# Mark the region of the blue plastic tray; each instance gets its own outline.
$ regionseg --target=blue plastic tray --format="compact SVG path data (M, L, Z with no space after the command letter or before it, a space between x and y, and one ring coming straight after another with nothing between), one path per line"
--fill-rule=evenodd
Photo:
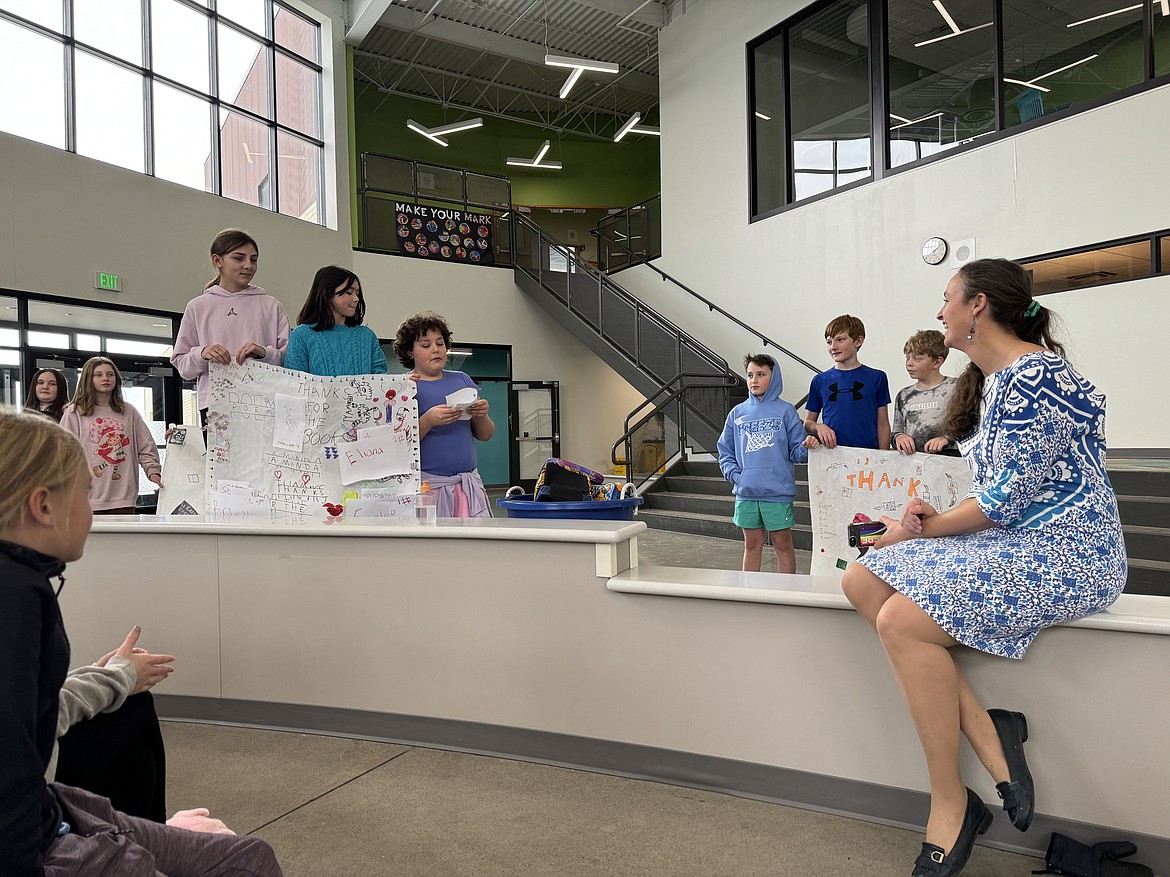
M578 519L601 520L633 520L635 509L643 503L643 497L635 497L621 500L564 502L536 502L531 494L524 494L507 499L501 498L496 501L497 506L507 510L509 518Z

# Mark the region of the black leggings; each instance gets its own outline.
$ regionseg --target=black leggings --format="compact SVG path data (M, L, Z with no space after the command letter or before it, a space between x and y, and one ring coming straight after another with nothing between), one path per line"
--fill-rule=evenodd
M165 799L166 767L164 744L151 693L144 692L128 698L119 709L111 713L103 713L74 725L60 740L55 782L81 788L111 800L115 809L131 815L161 823L167 820Z

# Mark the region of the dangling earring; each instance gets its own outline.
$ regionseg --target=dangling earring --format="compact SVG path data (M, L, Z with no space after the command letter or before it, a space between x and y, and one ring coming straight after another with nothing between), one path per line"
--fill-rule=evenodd
M976 328L976 321L973 316L966 338L967 341L973 340Z

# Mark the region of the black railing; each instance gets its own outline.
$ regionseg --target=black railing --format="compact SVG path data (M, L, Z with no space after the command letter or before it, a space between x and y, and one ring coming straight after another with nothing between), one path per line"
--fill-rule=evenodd
M582 260L576 253L523 216L513 214L515 267L530 275L595 332L619 355L624 357L658 385L682 372L719 376L730 373L726 362L703 344Z
M361 184L358 192L360 203L359 249L401 255L401 240L397 235L396 204L401 203L458 209L491 217L493 258L496 266L512 266L511 190L510 178L368 152L360 155Z
M612 273L633 265L645 263L662 255L661 234L661 200L659 194L651 198L606 217L598 222L593 234L598 239L598 268L605 273Z
M718 437L726 412L741 399L743 388L735 375L725 375L723 381L712 381L710 375L696 374L678 374L652 394L626 417L624 434L611 446L611 460L616 467L624 462L618 451L623 450L627 480L640 487L672 461L682 454L695 433L688 419L697 416L703 420L704 433ZM716 452L715 441L709 441L710 447L702 448L711 453Z

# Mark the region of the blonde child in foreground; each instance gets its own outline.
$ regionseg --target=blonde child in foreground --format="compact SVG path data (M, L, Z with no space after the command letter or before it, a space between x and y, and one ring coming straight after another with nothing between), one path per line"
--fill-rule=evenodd
M81 559L93 519L87 494L95 478L80 442L45 418L0 408L0 454L8 463L0 472L0 658L0 874L141 877L250 874L276 877L282 873L270 846L258 838L233 836L202 810L181 814L183 823L201 831L163 825L116 811L108 800L74 787L44 781L57 732L60 696L70 659L70 648L55 591L63 587L66 564ZM123 643L122 655L133 654L132 642Z

